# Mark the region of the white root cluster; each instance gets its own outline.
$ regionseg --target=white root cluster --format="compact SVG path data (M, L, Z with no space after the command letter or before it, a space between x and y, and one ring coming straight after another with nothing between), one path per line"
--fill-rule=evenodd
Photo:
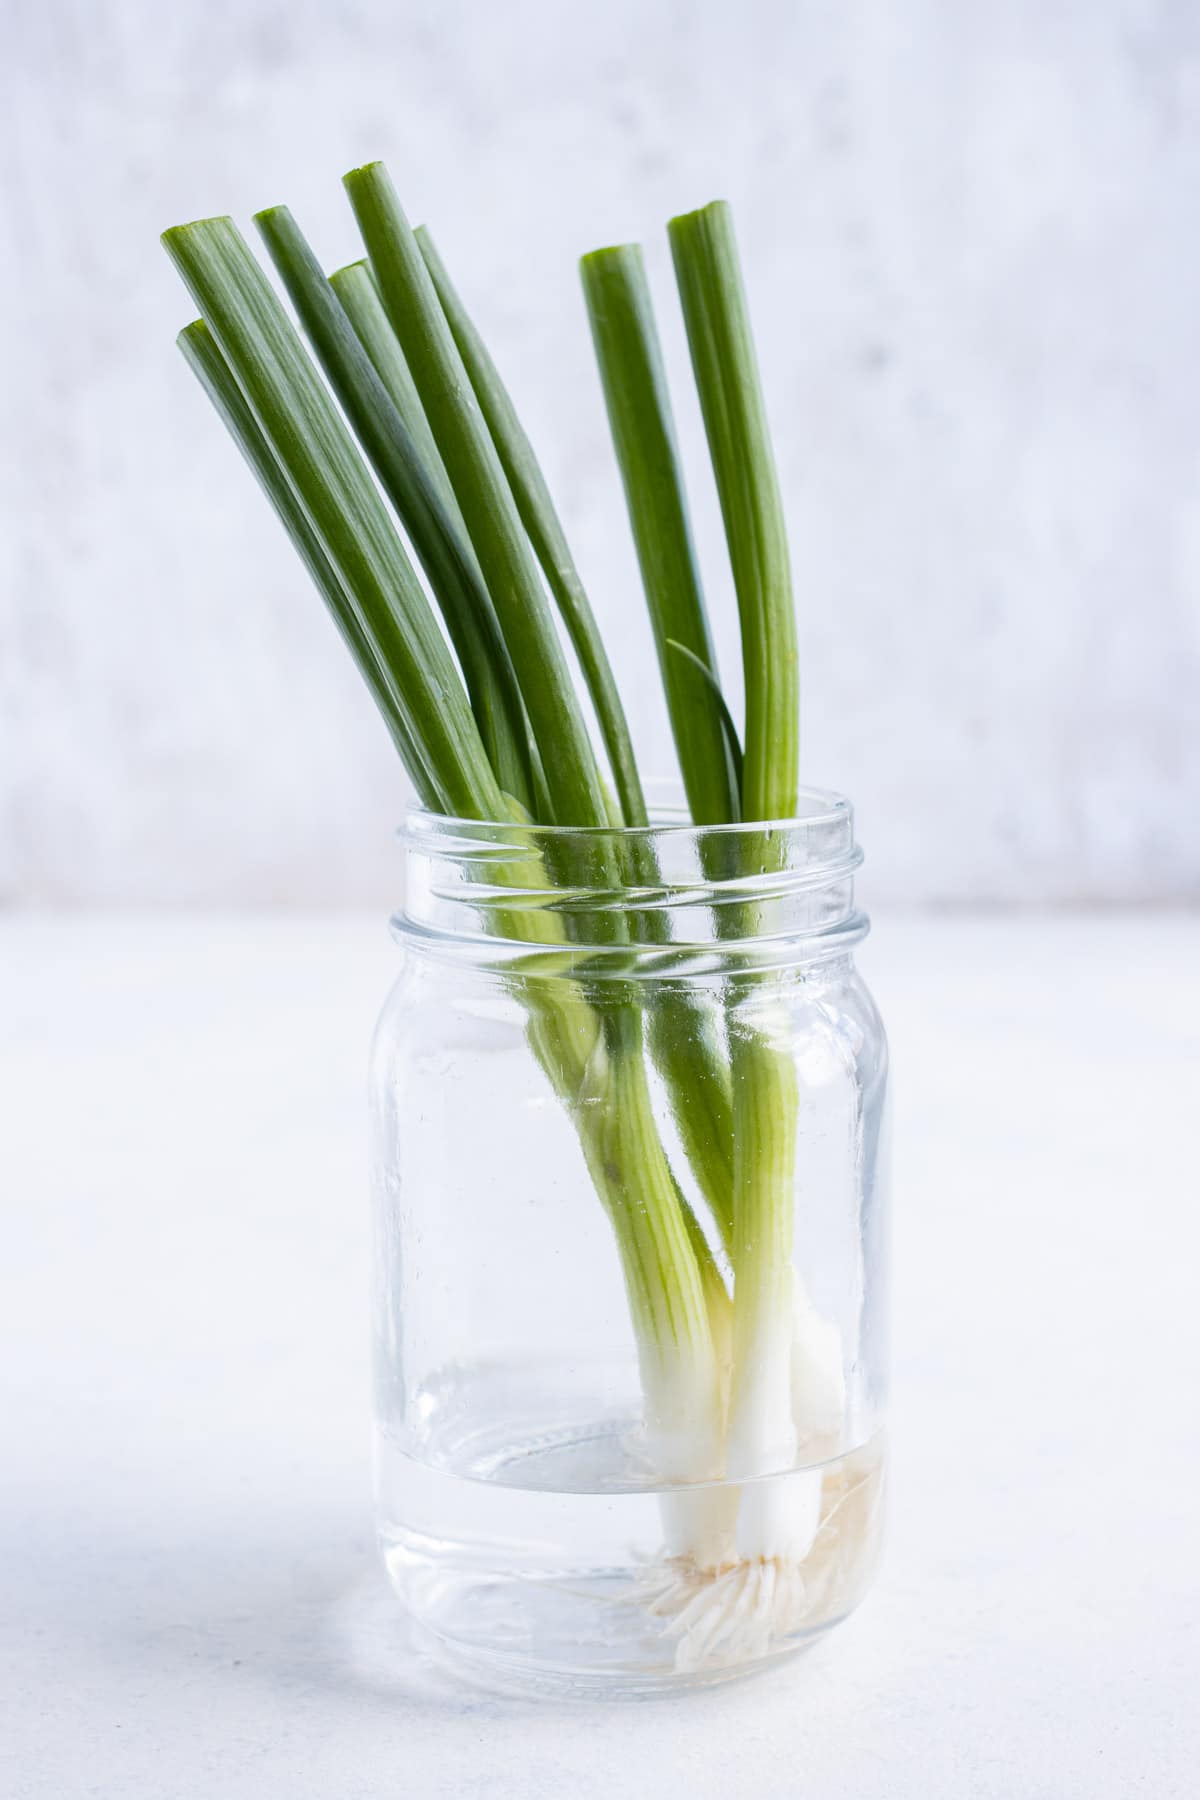
M703 1566L692 1554L664 1556L648 1566L633 1598L658 1625L664 1638L673 1645L674 1670L683 1673L751 1663L769 1656L807 1628L814 1628L840 1615L853 1604L880 1527L881 1493L878 1464L870 1448L825 1469L798 1472L779 1484L791 1494L795 1508L818 1519L813 1537L804 1555L740 1557L720 1567Z
M675 1644L674 1666L681 1674L708 1666L757 1660L767 1655L782 1634L789 1633L802 1623L807 1603L807 1585L801 1565L793 1560L743 1559L720 1571L701 1570L691 1559L673 1558L658 1566L644 1591L643 1602L649 1615L663 1620L663 1635Z
M791 1306L768 1353L791 1369L786 1429L800 1465L787 1474L753 1476L746 1461L757 1429L760 1444L780 1440L786 1422L778 1416L753 1420L726 1468L726 1482L678 1489L662 1497L665 1553L648 1566L632 1598L660 1625L663 1636L674 1645L674 1666L679 1673L763 1659L794 1634L836 1613L860 1562L864 1540L877 1526L877 1496L872 1463L852 1458L820 1467L838 1452L846 1394L838 1328L817 1311L796 1276ZM734 1486L743 1467L750 1478Z
M817 1503L822 1515L814 1541L804 1557L743 1558L720 1570L702 1569L690 1557L664 1559L647 1570L639 1600L674 1646L674 1667L681 1673L764 1659L805 1627L815 1627L847 1609L856 1597L854 1583L861 1577L862 1552L879 1526L878 1479L872 1464L845 1473L810 1474L796 1478L825 1488Z

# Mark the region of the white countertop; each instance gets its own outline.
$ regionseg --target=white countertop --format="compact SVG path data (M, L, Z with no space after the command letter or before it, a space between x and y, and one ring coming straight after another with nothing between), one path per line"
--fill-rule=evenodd
M890 1544L879 1584L859 1614L805 1657L766 1677L694 1699L620 1706L507 1702L455 1686L413 1657L372 1549L367 1455L366 1218L361 1086L367 1035L395 957L379 918L70 918L0 922L0 1146L6 1241L0 1265L0 1736L3 1792L14 1800L327 1800L717 1796L971 1800L1164 1800L1196 1793L1200 1758L1200 1467L1195 1390L1200 1372L1200 918L1150 914L881 920L863 961L890 1024L897 1071L894 1479Z

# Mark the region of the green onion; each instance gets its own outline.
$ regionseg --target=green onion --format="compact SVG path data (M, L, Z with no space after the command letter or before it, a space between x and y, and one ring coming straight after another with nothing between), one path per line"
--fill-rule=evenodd
M486 347L457 294L427 230L419 227L415 235L498 453L521 518L565 624L585 680L611 766L625 824L644 827L648 818L628 725L599 629L535 454Z
M696 381L722 510L738 601L745 681L746 731L742 802L747 819L766 821L793 816L798 798L798 683L795 621L785 526L729 207L720 201L670 222L669 233ZM796 1302L792 1262L798 1092L796 1071L749 981L730 1017L734 1160L732 1259L735 1270L728 1468L734 1475L792 1463L798 1445L791 1374ZM738 1522L738 1547L746 1556L776 1555L790 1547L786 1507L771 1484L749 1485ZM747 846L761 870L778 866L778 839L764 833Z
M797 805L799 725L796 631L786 530L730 212L726 202L718 202L670 221L669 234L695 374L727 536L741 620L746 705L743 815L752 821L791 818Z
M637 245L598 250L582 259L583 282L612 431L654 631L671 722L692 817L697 825L728 822L740 817L740 806L720 708L713 697L715 659L693 546L665 376L641 254ZM681 644L706 671L704 676L671 646Z
M380 668L389 671L391 698L445 808L461 816L496 817L502 810L502 797L454 664L392 522L335 406L315 373L280 304L231 220L217 217L164 232L163 243L187 285L355 609L363 633L376 647Z
M521 696L491 604L466 538L443 503L434 477L423 462L418 446L369 358L316 258L286 207L278 206L256 214L258 227L327 377L408 534L438 600L458 657L474 713L501 788L526 805L531 800L531 762Z
M411 232L383 166L374 162L344 178L368 257L327 277L285 207L256 215L264 239L342 411L338 410L265 276L228 218L168 230L163 241L203 316L180 333L180 347L250 466L335 620L427 808L509 824L513 857L490 877L519 894L558 881L654 888L660 877L650 841L588 828L646 823L642 780L602 637L535 455L489 354L426 233ZM796 1514L788 1485L747 1479L789 1465L797 1447L793 1369L824 1329L791 1268L799 1091L773 1017L771 989L751 975L726 984L722 1031L685 984L663 979L647 1001L636 982L592 980L571 912L514 901L496 928L530 947L506 978L524 1008L529 1045L574 1126L596 1193L611 1222L638 1347L651 1445L662 1477L681 1486L663 1497L668 1570L653 1609L689 1618L689 1637L731 1628L728 1574L771 1563L785 1578L735 1592L760 1594L737 1629L761 1630L762 1593L794 1594L815 1523ZM654 318L640 252L633 246L598 251L583 260L584 292L685 789L695 825L765 822L740 838L752 872L777 867L779 837L764 826L795 811L798 776L796 634L781 505L728 209L718 205L673 221L670 240L738 598L746 699L744 751L716 670ZM648 1058L654 1062L720 1251L684 1195L659 1128ZM663 912L596 914L609 957L628 943L671 945ZM558 634L551 596L577 656L617 792L610 795ZM584 867L554 867L540 823L580 826ZM397 520L414 548L450 642L405 551Z

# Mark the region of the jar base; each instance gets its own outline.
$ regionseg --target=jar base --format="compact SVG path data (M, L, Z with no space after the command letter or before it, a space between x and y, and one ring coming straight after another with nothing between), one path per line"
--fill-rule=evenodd
M590 1702L659 1700L750 1680L804 1654L853 1611L828 1621L783 1646L751 1662L684 1671L635 1668L599 1671L526 1659L447 1637L405 1607L413 1648L443 1674L490 1693L508 1698Z
M402 1506L384 1531L383 1550L391 1580L433 1661L493 1690L573 1696L652 1696L728 1682L758 1672L810 1645L853 1610L868 1586L877 1560L882 1514L884 1463L882 1442L877 1439L828 1463L751 1484L769 1492L779 1521L796 1520L816 1501L819 1519L796 1555L730 1561L715 1569L662 1549L664 1523L679 1529L680 1507L738 1497L736 1487L610 1494L547 1491L463 1479L405 1461L390 1468Z

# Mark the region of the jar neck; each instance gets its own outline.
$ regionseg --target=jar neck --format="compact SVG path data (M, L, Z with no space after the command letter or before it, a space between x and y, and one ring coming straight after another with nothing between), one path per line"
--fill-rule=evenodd
M417 951L498 963L537 956L574 967L586 957L590 974L675 974L695 968L808 961L846 953L867 931L867 919L854 907L854 873L863 857L855 841L852 806L836 794L804 789L795 818L767 823L694 828L681 809L662 808L646 829L578 829L454 819L413 808L401 832L405 861L405 899L392 924L398 937Z

